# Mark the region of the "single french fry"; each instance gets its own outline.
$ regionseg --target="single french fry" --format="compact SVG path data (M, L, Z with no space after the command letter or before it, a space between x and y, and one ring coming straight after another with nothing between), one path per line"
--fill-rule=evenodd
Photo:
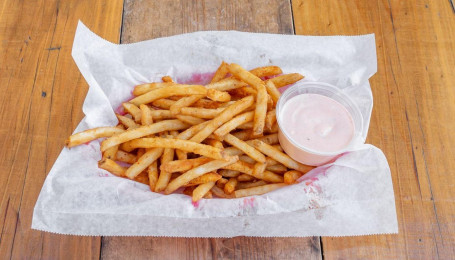
M204 95L193 95L185 97L184 97L175 102L170 108L170 112L174 115L176 115L180 113L181 108L191 106L191 105L206 96Z
M245 130L252 129L253 129L254 125L254 123L252 122L249 122L242 124L237 127L239 129ZM251 130L251 134L253 135L253 133Z
M142 115L141 109L140 109L136 106L130 103L126 102L127 103L122 103L123 108L130 114L133 116L135 122L137 123L141 122L141 113Z
M251 129L248 129L244 130L232 133L232 135L233 135L239 139L242 140L246 140L251 139L252 135L252 131Z
M253 134L257 136L262 134L264 129L265 119L266 114L267 110L267 99L268 97L265 85L261 79L242 68L239 64L231 63L228 68L231 73L236 77L247 83L252 86L257 90L256 102L256 106L254 118Z
M212 100L215 101L223 102L227 102L231 100L231 97L229 93L222 91L221 91L214 89L208 89L207 93L207 97Z
M250 73L260 78L268 76L272 76L277 75L282 73L282 71L280 67L276 66L267 66L263 67L260 67L250 70Z
M124 125L127 129L134 129L139 127L140 125L138 124L132 119L125 116L120 115L116 114L116 116L120 123Z
M148 167L147 171L149 180L149 186L151 191L155 191L156 184L158 179L158 173L157 160L156 160Z
M209 89L215 89L221 91L227 91L235 89L242 87L249 85L248 84L237 79L233 78L227 78L217 82L206 85L206 88Z
M295 183L297 179L299 179L302 175L303 177L303 173L298 171L292 170L284 173L284 183L289 184Z
M253 147L249 145L245 142L241 140L230 134L226 134L224 137L224 141L239 149L252 158L258 162L265 163L266 159L264 155Z
M156 192L160 192L164 190L167 186L171 178L172 174L171 172L164 171L160 171L159 177L157 182L156 185L155 190ZM174 155L174 149L170 148L165 148L160 160L160 161L162 165L167 163L173 161Z
M265 163L261 163L257 162L259 163L255 163L253 167L253 176L261 176L263 175L265 170L266 170L267 164Z
M200 176L208 172L215 171L223 167L238 161L238 157L236 155L235 157L231 157L227 160L217 160L211 161L205 164L201 165L186 172L169 183L169 184L165 190L165 194L169 194L191 181L191 180Z
M100 127L96 128L90 129L72 135L67 139L65 143L68 148L69 148L82 144L92 141L96 139L105 137L109 137L125 132L125 130L123 130L117 127Z
M272 127L275 123L276 125L276 110L274 109L269 111L268 111L266 115L265 124L265 129L268 130L272 130Z
M275 190L286 186L287 184L282 183L278 183L276 184L269 184L261 186L244 189L239 189L234 192L234 196L237 198L264 194Z
M236 188L239 189L245 189L255 187L262 186L268 184L268 183L262 180L257 180L259 181L247 182L239 182Z
M281 95L281 94L276 87L273 82L274 81L267 81L265 85L266 87L267 92L270 96L272 99L274 104L277 104L278 100Z
M107 158L115 161L116 160L116 156L119 146L117 145L115 146L114 146L106 150L103 154L103 158Z
M210 182L202 184L201 184L194 189L193 192L192 197L192 201L195 202L201 199L204 195L210 191L215 184L215 182Z
M235 117L224 124L214 132L214 134L221 137L229 133L236 128L241 125L252 121L254 117L254 111L250 111L241 114Z
M250 164L255 164L256 162L255 160L250 157L246 155L240 155L239 158L239 160L243 161Z
M256 178L250 175L244 173L244 174L239 175L237 178L238 181L241 182L247 182L255 180Z
M114 161L106 158L101 160L98 163L98 167L107 171L117 176L124 177L125 175L126 168L123 167L119 165Z
M143 126L148 125L154 124L153 123L152 109L148 106L144 104L142 104L140 105L141 117L141 123Z
M244 152L239 149L235 147L228 147L224 149L223 152L228 155L232 156L239 155L244 154L242 153Z
M172 78L170 76L166 75L167 76L163 76L162 79L163 82L170 82L170 83L174 82Z
M118 150L116 154L116 161L119 161L131 164L135 163L137 159L136 156L136 155L125 152L121 150ZM108 151L110 149L109 147Z
M229 72L227 66L229 65L223 61L222 61L221 65L218 68L213 76L211 82L209 83L214 83L219 81L226 77L227 73Z
M176 101L168 99L162 98L164 99L159 99L152 102L151 104L155 107L156 107L169 110L170 108Z
M185 129L189 126L179 120L164 120L151 125L138 127L138 128L122 132L105 140L101 144L101 151L103 152L107 149L113 146L135 139L165 131L172 130L178 130Z
M209 182L215 182L222 178L222 176L221 175L216 173L217 172L209 172L190 181L188 184L184 185L185 186L193 186L198 185Z
M263 153L270 157L286 166L286 167L297 170L303 173L305 173L309 171L315 167L313 167L301 164L295 161L287 155L268 144L265 143L259 140L252 140L251 143L254 147Z
M129 153L136 149L137 148L132 147L128 142L126 143L124 143L120 144L119 149L125 152Z
M191 141L184 140L178 139L156 138L141 138L130 141L132 146L138 148L151 148L155 147L170 148L182 150L186 152L190 152L201 155L211 158L219 160L225 159L229 159L230 156L224 154L221 149Z
M192 95L207 95L207 90L204 86L200 85L178 85L176 84L174 85L163 88L160 88L152 90L129 101L131 103L135 105L146 104L158 99L165 98L173 96Z
M200 124L207 121L201 118L185 115L176 115L176 118L183 122L188 124L191 125L195 125Z
M224 192L227 194L232 194L232 193L235 189L238 183L238 180L235 178L230 178L228 182L225 184L224 188Z
M207 119L211 119L216 117L226 109L226 108L207 109L207 108L188 107L184 107L180 109L181 114L184 115L193 116L199 118Z
M298 73L293 73L291 74L286 74L275 77L268 80L269 81L273 82L277 89L294 83L304 78L305 77Z
M228 121L241 112L253 104L254 100L253 96L249 96L238 101L228 107L220 114L215 118L209 122L207 126L189 140L196 142L201 142L211 134L219 127L223 124Z
M217 185L213 186L211 190L214 195L220 198L230 198L233 196L225 194L223 190L217 186L215 186Z
M222 169L218 171L221 176L229 178L234 177L236 177L240 175L241 173L238 171Z
M228 179L224 178L219 179L216 183L216 186L222 189L224 189L225 184L228 182Z
M176 84L172 82L164 82L162 83L148 83L140 85L135 86L134 90L133 91L133 95L138 96L142 95L152 90L172 86Z
M275 165L267 165L266 170L271 171L275 173L279 173L282 174L286 172L288 170L287 167L281 164L277 164Z
M146 169L148 167L161 156L163 152L163 148L157 148L149 150L140 157L139 157L137 161L126 170L125 174L128 178L133 179L140 173Z
M168 110L151 110L150 112L152 117L154 120L161 119L172 119L177 117Z
M141 183L147 185L149 185L149 181L148 174L145 172L141 172L140 174L136 176L133 180Z
M240 88L232 90L230 92L233 96L246 97L244 96L252 95L256 96L257 94L257 90L249 86L245 86Z

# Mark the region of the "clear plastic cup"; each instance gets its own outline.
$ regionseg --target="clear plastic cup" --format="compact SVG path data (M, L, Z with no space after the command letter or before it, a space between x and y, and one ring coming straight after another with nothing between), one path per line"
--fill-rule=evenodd
M295 160L306 165L319 166L327 163L331 161L339 155L353 148L359 142L365 142L361 137L361 135L363 128L363 117L357 105L345 94L338 88L327 83L319 82L301 82L303 83L298 83L284 91L277 104L276 111L277 119L279 127L278 137L281 145L286 153ZM298 143L292 139L285 129L280 126L283 124L284 117L282 113L285 103L294 97L302 94L319 94L330 98L336 101L345 107L352 117L354 125L354 134L348 145L340 150L332 152L323 152L308 148Z

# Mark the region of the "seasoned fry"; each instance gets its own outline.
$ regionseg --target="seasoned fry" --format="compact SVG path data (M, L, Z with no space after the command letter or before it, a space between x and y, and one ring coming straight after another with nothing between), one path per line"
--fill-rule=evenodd
M207 121L200 124L196 125L193 126L180 133L177 137L178 139L187 140L194 136L197 133L203 129L208 125L210 121Z
M246 182L255 180L256 178L250 175L244 173L244 174L239 175L237 178L238 181L242 182Z
M102 154L103 156L103 158L111 159L112 160L116 160L116 156L119 146L117 145L118 146L114 146L108 149Z
M255 163L253 169L253 176L260 176L264 175L264 171L266 170L267 164L265 163L261 163L257 162L259 163Z
M120 115L116 114L116 116L120 123L126 127L128 129L132 129L136 128L140 126L139 124L136 124L134 120L125 116Z
M252 131L251 129L247 129L245 130L244 130L232 133L231 134L238 138L238 139L243 140L251 139L252 135Z
M215 172L209 172L192 180L187 184L184 186L192 186L201 184L209 182L215 182L222 178L223 177Z
M162 79L163 82L174 82L170 76L166 75L167 76L163 76Z
M259 67L252 70L250 70L250 73L260 78L268 76L272 76L277 75L282 73L282 71L280 67L276 66L266 66L264 67Z
M269 111L268 111L266 115L265 124L265 129L268 130L272 130L272 127L275 123L276 125L276 110L274 109Z
M191 152L211 158L220 160L225 159L229 159L230 156L224 154L221 149L191 141L184 140L178 139L156 138L141 138L130 141L132 146L138 148L150 148L155 147L172 148L182 150L187 152Z
M116 154L116 160L119 161L131 164L135 163L137 159L136 160L136 155L125 152L121 150L118 150ZM109 147L108 151L110 149Z
M227 194L231 194L235 189L238 183L238 180L235 178L230 178L228 182L225 184L224 188L224 192Z
M192 96L184 97L175 102L170 108L170 112L174 115L176 115L180 113L181 108L190 106L199 100L205 97L205 95L190 95Z
M262 186L268 184L268 183L262 180L257 180L259 181L247 182L242 182L238 183L237 187L236 188L240 190L241 189L245 189L255 187Z
M283 150L281 146L282 145L276 144L274 145L272 145L272 147L281 152L283 152Z
M293 74L289 74L281 75L267 80L273 82L276 88L280 88L284 86L292 84L304 78L305 77L298 73L291 73Z
M221 141L215 139L209 138L208 137L205 141L206 144L220 149L223 149L224 147Z
M227 91L235 89L249 85L246 83L241 81L234 78L227 78L217 82L206 85L206 88L209 89L215 89L221 91Z
M154 89L129 101L131 103L135 105L146 104L158 99L165 98L173 96L192 95L206 95L207 90L204 86L200 85L175 85L174 85L163 88Z
M238 161L230 165L223 167L223 169L235 170L252 176L258 179L261 179L270 182L283 182L283 177L267 170L260 174L256 174L253 169L253 165L247 163L242 161Z
M172 82L165 82L163 83L148 83L136 86L133 91L133 95L138 96L146 93L152 90L172 86L176 84Z
M232 102L232 101L224 103L220 102L218 102L203 98L199 100L192 105L192 107L197 107L204 108L215 109L223 106L226 104L230 104L228 103Z
M208 89L207 93L207 97L212 100L215 101L223 102L227 102L231 100L231 97L229 93L221 91L214 89Z
M149 186L151 191L155 191L156 184L158 179L158 175L157 160L156 160L148 167L147 171L149 180Z
M230 134L228 134L224 136L224 140L228 143L244 152L246 154L258 162L265 163L266 159L264 155L254 148L243 141Z
M192 197L192 201L195 202L201 199L204 195L210 191L215 184L215 182L210 182L202 184L201 184L196 188L193 191Z
M252 86L257 90L256 102L256 106L254 118L253 135L260 135L263 133L265 121L265 118L267 110L267 93L266 88L264 83L261 79L242 68L240 65L233 63L228 66L230 72L236 77L247 83Z
M211 119L216 117L223 112L226 108L207 109L207 108L188 107L184 107L180 109L181 113L181 114L190 116L199 117L197 118Z
M195 125L200 124L204 122L205 122L205 120L201 118L185 115L176 115L176 118L183 122L191 125Z
M144 148L141 148L137 149L137 154L136 152L137 158L139 158L145 153L145 149Z
M184 129L188 127L188 125L178 120L167 120L161 121L147 126L143 126L132 130L124 131L103 141L100 148L102 152L111 147L134 139L139 138L161 132L171 130L177 130Z
M92 141L99 138L108 137L125 132L125 131L119 128L115 127L99 127L97 128L89 129L72 135L67 139L65 143L68 148L69 148L85 143Z
M151 110L151 115L154 120L161 119L171 119L176 118L174 114L173 114L168 110Z
M156 107L169 110L170 108L176 101L168 99L162 98L164 99L159 99L152 102L151 104L155 107Z
M130 103L126 102L127 103L122 103L123 108L130 114L133 116L135 122L137 123L141 122L141 110L136 106Z
M257 94L257 90L251 87L247 86L232 90L229 92L234 96L244 97L249 95L253 95L256 96Z
M222 189L224 189L225 184L228 182L228 179L224 178L219 179L216 183L216 186Z
M278 138L278 134L270 134L256 139L254 140L258 140L266 143L267 144L271 145L278 144L279 142ZM247 143L251 145L252 140L248 140Z
M253 146L263 153L281 163L287 167L293 169L297 170L303 173L305 173L309 171L315 167L313 167L301 164L295 161L287 155L273 147L259 140L252 140L251 143Z
M299 179L302 175L303 177L303 173L298 171L292 170L285 173L284 174L284 181L286 184L290 184L295 183L297 179Z
M119 150L120 148L121 150L129 153L136 149L137 148L132 147L129 143L123 143L119 146Z
M243 124L242 124L237 127L238 129L249 130L247 129L252 129L254 126L253 122L248 122ZM251 133L252 134L253 134L252 130Z
M177 160L165 163L160 166L160 170L162 171L173 172L184 172L209 162L213 160L212 159L204 157L199 157L199 158L183 160Z
M145 172L141 172L140 174L136 176L133 180L141 183L146 185L150 185L149 184L148 174Z
M214 195L221 198L230 198L233 196L225 194L223 190L217 186L215 186L217 185L213 186L211 190Z
M281 95L281 94L276 87L273 82L274 81L267 81L265 85L266 87L267 92L270 96L272 99L274 104L275 104L279 101L278 100Z
M148 106L144 104L142 104L140 105L141 117L141 123L143 126L148 125L154 124L153 123L152 109Z
M126 177L132 179L148 167L161 156L163 152L163 148L156 148L150 150L145 153L132 165L127 169L125 173Z
M274 123L269 131L269 129L265 129L264 133L268 134L277 133L278 133L279 127L277 123L275 123L275 125Z
M211 82L209 83L214 83L219 81L226 77L227 73L229 72L227 66L229 65L223 61L222 61L221 65L218 68L213 76Z
M242 153L244 152L239 149L235 147L228 147L224 149L224 153L231 156L238 155L244 154Z
M165 194L169 194L182 186L186 184L193 179L198 177L208 172L214 171L230 164L235 163L238 159L238 157L232 157L227 160L215 160L202 165L192 169L186 172L169 183L165 191Z
M286 172L288 169L284 165L280 164L275 164L277 165L267 165L266 170L271 171L277 173L281 173L281 174Z
M110 159L105 158L98 162L98 167L107 171L117 176L123 177L125 174L126 168L123 167L119 165L114 161Z
M269 184L257 187L236 190L233 195L237 198L264 194L272 191L286 186L287 184L282 183L279 183L275 184Z
M229 178L232 177L236 177L240 175L241 173L238 171L222 169L218 171L221 176Z
M254 102L254 99L251 95L238 101L226 108L222 113L212 120L209 123L205 128L190 139L192 141L197 142L201 142L211 134L219 127L223 124L231 119L235 116L240 113L247 108Z
M156 192L160 192L164 190L168 184L171 178L172 174L171 172L161 171L157 182L155 190ZM160 161L162 165L167 163L173 161L174 155L174 149L170 148L165 148L160 160Z
M256 162L255 160L250 157L246 155L240 155L239 158L239 160L243 161L250 164L255 164Z
M227 122L215 131L214 134L221 137L227 134L239 126L239 125L252 121L254 116L254 111L251 111L240 114Z

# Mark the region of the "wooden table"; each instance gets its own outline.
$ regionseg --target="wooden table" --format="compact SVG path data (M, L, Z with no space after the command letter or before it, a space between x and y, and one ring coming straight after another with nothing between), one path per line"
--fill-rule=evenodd
M455 10L451 0L408 0L354 0L350 1L328 0L236 0L162 1L118 0L48 0L26 1L2 0L0 6L0 199L0 259L107 258L119 259L136 258L178 259L189 258L236 258L275 259L391 258L450 259L455 255L455 25ZM126 43L201 30L229 30L310 35L327 35L375 33L378 58L378 72L371 80L375 104L372 116L368 142L381 148L387 156L392 172L399 225L399 234L355 237L263 238L238 237L229 239L215 239L96 237L63 236L30 229L34 205L45 178L61 150L65 139L74 129L83 116L81 108L88 87L71 58L71 47L77 23L79 19L95 32L110 41Z

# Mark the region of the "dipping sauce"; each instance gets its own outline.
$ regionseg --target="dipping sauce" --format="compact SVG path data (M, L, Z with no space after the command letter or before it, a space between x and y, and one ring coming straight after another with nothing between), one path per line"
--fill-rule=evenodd
M317 152L336 152L346 147L350 142L354 135L354 123L352 117L345 107L338 102L328 97L317 94L300 94L289 99L284 105L281 116L283 118L281 128L293 141L302 146Z

